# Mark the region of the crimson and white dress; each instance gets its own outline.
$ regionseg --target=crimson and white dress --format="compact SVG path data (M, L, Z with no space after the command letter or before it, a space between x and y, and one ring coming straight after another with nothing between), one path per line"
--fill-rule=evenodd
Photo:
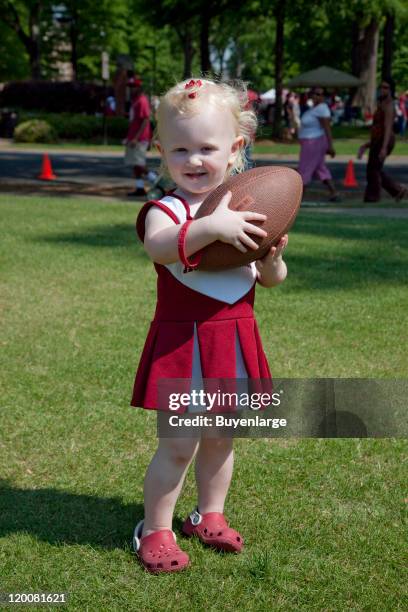
M183 272L184 267L181 261L166 265L154 264L157 274L157 301L155 314L149 330L136 375L131 402L132 406L150 409L170 410L158 403L158 386L160 379L184 379L197 382L203 379L271 379L269 367L262 345L253 310L256 280L256 268L254 263L227 271L201 271ZM178 225L192 218L188 203L178 195L170 194L158 201L149 201L142 208L137 219L136 227L139 238L144 241L146 215L152 206L158 207Z

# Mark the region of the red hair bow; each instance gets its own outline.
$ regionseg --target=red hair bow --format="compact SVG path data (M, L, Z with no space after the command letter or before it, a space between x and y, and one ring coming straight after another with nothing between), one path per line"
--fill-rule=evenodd
M201 80L194 81L196 80L192 79L191 78L190 82L185 85L185 89L189 89L195 86L200 87L202 86L202 84ZM195 98L197 94L196 92L193 92L187 95L190 98Z

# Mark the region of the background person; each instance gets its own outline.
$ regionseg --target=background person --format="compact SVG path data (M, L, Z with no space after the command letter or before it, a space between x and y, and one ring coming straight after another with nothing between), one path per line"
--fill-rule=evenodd
M298 170L302 177L304 188L310 183L313 177L317 177L325 184L329 191L329 201L336 202L340 200L333 182L331 173L325 163L325 156L327 152L333 159L335 156L335 151L333 147L330 120L331 115L330 110L324 99L324 89L317 87L312 90L311 95L313 106L307 109L301 116L301 124L298 136L301 148Z
M389 175L384 172L383 167L385 159L391 152L395 144L395 136L393 132L393 126L395 117L395 113L393 97L393 83L384 80L381 84L378 97L378 105L373 117L373 123L371 129L371 136L370 141L362 145L358 152L358 158L361 159L368 148L369 150L369 155L366 172L367 183L364 198L364 202L378 202L381 198L381 188L384 188L397 202L408 196L408 191L404 186L394 181Z
M128 196L145 197L146 194L144 186L145 179L152 183L156 180L157 176L155 172L148 170L146 163L146 153L150 145L152 134L150 119L151 111L149 102L147 96L143 93L142 82L139 78L135 77L128 81L131 94L131 105L129 115L129 129L124 143L126 146L124 163L127 166L133 167L133 173L136 180L135 190L129 193Z

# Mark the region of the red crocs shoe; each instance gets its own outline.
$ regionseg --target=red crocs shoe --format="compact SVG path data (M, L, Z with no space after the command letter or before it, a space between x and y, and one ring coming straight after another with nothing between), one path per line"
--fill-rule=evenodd
M185 568L189 565L189 556L179 548L176 542L176 534L171 530L161 530L150 534L142 538L143 521L140 521L135 528L133 538L133 547L141 562L145 569L152 573L169 572L179 571Z
M222 513L212 512L201 515L197 507L184 522L182 529L183 533L189 537L195 535L203 542L220 550L240 553L244 543L241 535L235 530L229 527L227 521Z

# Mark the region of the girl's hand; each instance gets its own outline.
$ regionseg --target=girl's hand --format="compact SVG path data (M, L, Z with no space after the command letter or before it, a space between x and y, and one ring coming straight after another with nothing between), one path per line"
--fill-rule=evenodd
M286 265L282 258L282 254L288 243L288 236L286 233L275 247L274 245L265 256L255 262L258 274L258 282L265 287L272 287L282 282L286 278L287 270Z
M331 146L330 146L327 151L327 154L331 155L329 156L333 158L334 158L336 154L336 153L333 147Z
M258 244L247 235L247 232L263 238L267 237L267 232L259 227L248 222L251 221L263 221L267 219L266 215L254 212L246 211L233 211L228 208L228 204L232 197L231 191L228 191L221 200L214 212L209 216L216 240L231 244L240 251L244 253L248 251L244 245L254 250L258 249Z
M276 246L272 247L271 248L270 253L272 257L276 259L282 256L282 254L288 243L288 235L286 234L281 237L281 238L279 242Z
M282 236L279 242L276 246L272 246L268 253L262 258L260 260L263 264L268 263L274 263L278 261L282 256L282 254L288 243L288 235L286 234Z

